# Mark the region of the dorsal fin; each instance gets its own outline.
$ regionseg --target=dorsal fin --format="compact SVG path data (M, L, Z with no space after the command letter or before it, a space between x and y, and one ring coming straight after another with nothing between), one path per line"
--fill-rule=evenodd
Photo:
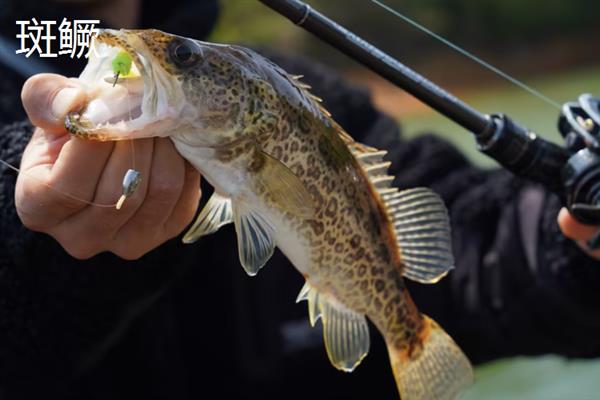
M445 205L439 196L427 188L414 188L387 194L383 196L385 205L393 223L399 249L404 267L403 276L422 283L435 283L445 276L454 266L451 244L450 227L449 219Z
M453 268L453 257L451 252L449 219L443 202L436 194L425 188L412 189L401 191L391 185L395 177L386 174L391 163L383 159L387 152L357 142L339 125L331 119L334 129L349 149L381 198L392 223L404 268L403 272L404 276L422 283L435 283L444 276ZM332 116L323 106L320 98L310 93L310 86L301 82L302 75L288 75L292 83L327 117Z
M372 174L386 174L391 164L390 160L385 162L377 163L370 164L365 166L364 168L367 173Z
M391 161L384 161L384 157L388 151L380 150L357 142L353 142L348 145L355 158L367 176L369 180L374 186L382 198L387 194L397 192L396 188L391 187L394 177L388 174L388 169L391 165Z
M381 198L393 227L404 268L403 272L404 276L422 283L435 283L449 272L453 267L454 262L451 250L449 219L443 201L434 193L430 190L425 188L417 188L400 191L392 185L394 177L387 174L391 162L382 159L388 153L356 142L347 143L354 156Z
M383 159L388 152L384 150L378 150L362 144L356 142L355 141L356 145L350 148L353 154L361 166L365 169L373 165L382 163L385 161Z
M326 117L331 118L332 116L330 112L322 105L323 99L309 91L313 88L311 86L301 81L304 75L295 75L287 74L290 81L297 89L309 99L313 101L316 108L326 116ZM346 144L354 142L354 139L345 132L335 121L331 120L334 125L336 130L340 136Z

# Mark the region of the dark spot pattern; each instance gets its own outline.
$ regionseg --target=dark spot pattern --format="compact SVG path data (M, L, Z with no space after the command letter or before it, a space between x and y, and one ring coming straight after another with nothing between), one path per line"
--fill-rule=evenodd
M419 353L423 319L408 294L401 274L402 269L390 223L380 199L340 134L340 129L302 85L276 66L250 50L234 46L216 46L196 41L200 50L192 67L180 67L169 60L169 43L177 38L158 31L149 30L136 32L152 52L160 66L178 79L189 104L202 112L200 120L205 132L219 132L216 155L218 161L257 173L264 167L266 153L288 167L302 183L312 198L315 211L314 219L304 220L284 212L285 220L308 249L310 264L307 271L301 271L317 289L334 297L351 309L367 315L384 335L387 341L411 356ZM257 185L252 189L270 210L280 206L272 203L263 185ZM128 44L116 42L120 47Z

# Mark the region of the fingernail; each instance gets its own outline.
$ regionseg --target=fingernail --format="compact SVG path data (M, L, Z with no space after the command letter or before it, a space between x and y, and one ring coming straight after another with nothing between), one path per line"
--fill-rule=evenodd
M56 119L60 119L64 118L67 113L73 110L77 100L81 93L80 89L68 87L60 90L55 96L51 106L51 110L53 115Z

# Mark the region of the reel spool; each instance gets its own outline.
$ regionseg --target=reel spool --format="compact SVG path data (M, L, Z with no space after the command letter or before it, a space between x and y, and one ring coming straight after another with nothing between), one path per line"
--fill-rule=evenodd
M567 161L562 171L562 177L565 191L567 208L580 222L592 225L600 225L600 98L594 97L589 94L584 94L579 97L578 102L569 102L563 106L558 125L560 131L565 140L565 146L572 155Z

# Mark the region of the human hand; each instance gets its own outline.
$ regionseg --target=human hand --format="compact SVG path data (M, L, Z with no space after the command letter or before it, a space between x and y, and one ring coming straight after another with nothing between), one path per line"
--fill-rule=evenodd
M70 136L64 127L64 119L67 113L78 109L85 103L86 95L82 87L76 80L53 74L40 74L29 78L23 87L21 97L30 120L37 127L23 155L15 192L16 209L24 225L30 229L47 233L56 239L69 254L78 259L86 259L106 250L126 259L136 259L178 234L189 224L195 214L200 196L200 174L180 156L168 138L154 138L117 142L101 142L89 141ZM70 195L96 203L113 205L122 193L121 183L125 172L132 167L132 150L135 155L135 169L140 172L142 182L134 194L128 197L121 209L94 206L74 199Z
M561 230L565 236L575 241L587 254L596 259L600 260L600 249L592 250L587 245L587 241L593 237L597 233L600 228L600 226L595 226L583 224L575 219L566 208L562 208L559 213L558 218L558 223Z

